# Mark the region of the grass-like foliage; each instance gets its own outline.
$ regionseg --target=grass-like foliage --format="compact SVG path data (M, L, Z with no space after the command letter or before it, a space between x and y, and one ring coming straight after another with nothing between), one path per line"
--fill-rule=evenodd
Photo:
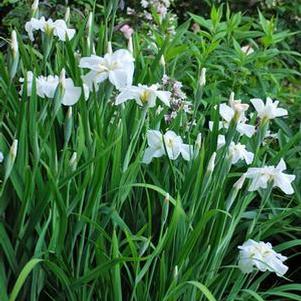
M7 47L0 55L0 225L0 301L29 300L177 301L206 300L212 301L257 300L301 300L300 270L300 171L301 133L299 129L300 97L300 73L288 66L300 66L300 53L288 48L284 39L294 37L296 33L277 30L276 19L267 20L260 11L256 19L232 12L226 7L212 8L210 19L190 13L190 19L178 26L176 16L171 13L168 1L142 1L140 11L124 13L120 9L124 1L92 1L91 12L78 22L73 22L74 11L67 9L65 20L58 20L55 14L42 16L38 1L31 6L32 19L23 26L22 31L12 31L11 37L4 37Z

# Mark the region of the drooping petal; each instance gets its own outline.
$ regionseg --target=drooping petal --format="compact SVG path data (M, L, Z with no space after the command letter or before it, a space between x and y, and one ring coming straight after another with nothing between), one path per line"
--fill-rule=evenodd
M236 128L239 133L243 135L245 135L250 138L251 137L253 136L256 130L255 126L243 123L238 123Z
M138 97L139 99L139 92L136 91L130 87L126 88L123 88L119 91L121 91L116 98L115 104L118 105L125 102L125 101L135 99Z
M252 180L251 185L250 185L248 190L251 191L255 191L259 189L260 188L266 189L267 188L268 178L264 175L257 174Z
M193 155L193 146L188 144L182 144L181 147L180 151L182 156L185 159L183 160L190 161L192 159Z
M254 154L251 152L246 151L244 154L244 157L245 161L248 165L252 163L254 158Z
M151 162L153 158L158 158L164 155L164 150L160 149L152 148L153 147L149 147L145 150L144 155L142 161L143 163L148 164Z
M82 91L81 87L78 87L74 86L73 80L69 78L65 80L65 89L63 97L61 103L66 106L71 106L75 104L80 98Z
M148 147L145 151L143 157L142 162L146 164L149 164L152 160L154 156L153 155L155 151L156 150L150 147Z
M126 70L122 69L115 69L117 70L109 71L109 74L108 72L110 82L118 89L120 89L130 85L131 81Z

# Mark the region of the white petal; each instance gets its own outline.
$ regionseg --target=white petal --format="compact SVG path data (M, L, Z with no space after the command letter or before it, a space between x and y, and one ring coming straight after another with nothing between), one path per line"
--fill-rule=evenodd
M246 135L248 137L252 137L254 135L255 131L255 126L246 124L244 123L238 123L237 126L237 131L243 135Z
M81 95L82 91L83 90L79 87L75 87L73 83L72 79L66 79L66 83L65 90L62 101L62 104L66 106L71 106L75 104L79 99Z
M220 104L219 110L220 114L223 118L225 120L228 122L230 122L232 119L234 115L234 110L230 107L227 105L223 103L224 104Z
M125 102L125 101L139 98L139 92L134 89L133 90L130 86L129 88L123 88L119 91L121 91L119 94L116 98L115 104L118 105Z
M265 107L263 100L258 98L253 98L255 99L250 99L250 101L254 107L257 112L260 113L263 111L264 111Z
M155 151L153 148L150 147L146 149L143 156L142 162L146 164L148 164L152 161L153 155Z
M288 111L286 109L280 108L276 108L274 112L275 117L287 116L288 115Z
M281 159L276 167L277 170L282 171L286 170L286 165L285 161L281 158Z
M289 195L294 193L294 190L291 184L291 182L295 179L295 175L290 175L282 173L278 175L277 175L274 180L274 186L276 186L280 188L284 193Z
M147 133L147 137L148 145L153 148L159 148L163 146L163 136L161 132L156 130L148 130Z
M98 56L94 55L93 55L89 57L84 57L80 59L79 66L81 68L87 68L95 71L99 71L99 66L103 65L103 63L104 59Z
M217 144L217 149L219 149L225 145L226 143L225 136L223 135L218 135Z
M90 91L88 86L84 83L83 84L83 91L85 100L88 100L90 95Z
M156 149L151 147L149 147L145 150L144 155L142 161L143 163L148 164L152 161L152 158L158 158L164 155L164 150L160 149Z
M156 91L154 92L159 99L167 106L169 107L170 105L170 99L171 93L167 91Z
M118 89L120 89L130 85L131 81L126 70L120 69L115 69L117 70L109 71L109 79L112 84Z
M246 151L244 155L244 157L245 161L248 165L252 163L254 158L254 154L251 152Z
M186 144L182 144L181 147L180 151L182 156L183 156L184 160L189 161L192 159L193 153L193 146L191 145Z
M258 174L253 179L251 185L250 185L248 190L251 191L255 191L259 189L260 188L266 189L267 188L268 178L266 176Z

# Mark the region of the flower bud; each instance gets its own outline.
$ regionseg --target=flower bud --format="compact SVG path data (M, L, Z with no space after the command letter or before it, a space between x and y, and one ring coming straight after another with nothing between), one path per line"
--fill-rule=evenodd
M73 120L72 117L72 108L73 107L69 106L66 117L65 124L65 132L64 130L65 138L65 142L67 145L69 141L72 133Z
M195 142L197 148L200 149L201 148L202 138L202 133L199 133L197 136L197 138Z
M16 158L18 146L18 141L16 138L13 142L13 143L10 148L9 154L6 161L5 179L6 181L10 175L11 172Z
M31 7L32 12L32 16L35 16L38 10L39 2L39 0L34 0Z
M176 265L174 269L173 278L174 276L175 281L177 281L178 277L178 273L179 275L178 270L178 266Z
M0 151L0 163L2 163L4 159L3 153Z
M112 48L112 44L111 41L108 41L107 48L108 55L109 53L111 55L113 52Z
M10 149L10 155L13 161L14 160L15 160L17 154L18 144L18 140L16 139L14 139L13 143Z
M231 105L234 101L235 93L233 91L230 93L229 101L230 107Z
M11 36L11 47L13 54L14 59L16 59L18 55L19 51L17 36L16 32L17 31L13 30Z
M208 164L207 170L210 174L211 173L214 171L215 166L216 152L214 152L211 157Z
M169 210L170 196L170 195L167 193L164 200L162 210L162 224L163 226L166 222L168 217Z
M66 73L64 67L61 71L60 75L59 82L64 89L65 87L65 83Z
M88 20L86 26L86 28L89 34L91 33L93 24L93 14L91 11L89 14Z
M201 73L199 81L200 86L202 87L206 85L206 68L202 68L201 71Z
M77 153L75 152L74 151L70 159L69 164L70 167L72 171L75 171L77 166Z
M161 55L160 61L159 62L162 67L163 65L163 68L165 68L165 64L166 66L164 55Z
M245 174L244 174L234 183L233 187L237 190L240 190L242 187L244 183L246 178Z
M128 51L133 54L133 43L132 38L131 36L128 40Z
M66 23L68 23L70 19L70 7L67 7L65 13L64 19Z

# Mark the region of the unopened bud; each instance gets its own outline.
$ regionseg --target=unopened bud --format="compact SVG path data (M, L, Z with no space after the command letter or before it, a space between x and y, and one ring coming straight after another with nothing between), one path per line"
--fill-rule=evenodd
M67 7L65 13L64 19L66 23L68 23L70 19L70 7Z
M77 166L77 154L78 153L74 152L71 157L69 163L70 167L72 171L75 171Z
M5 179L6 180L7 180L11 172L16 158L18 146L18 141L19 140L15 139L12 144L10 148L9 154L6 161Z
M0 163L2 163L4 159L4 156L2 152L0 152Z
M133 42L132 37L129 37L128 42L128 51L131 53L133 53Z
M108 55L109 53L111 55L113 52L112 48L112 44L111 41L108 41L107 48Z
M95 45L96 44L92 43L92 54L94 54L95 56L96 52Z
M237 190L240 190L242 187L244 183L246 178L245 174L244 174L234 183L233 187Z
M176 265L174 269L173 278L174 276L175 281L177 281L178 277L178 273L179 275L178 270L178 266Z
M167 193L164 200L162 210L162 224L163 226L166 222L168 217L169 209L170 195Z
M17 154L18 144L18 140L16 139L14 139L13 143L10 149L10 155L13 160L15 160Z
M32 4L31 8L33 12L37 11L39 4L39 0L34 0Z
M230 107L231 105L234 101L235 93L233 92L231 92L229 99L229 101Z
M216 152L214 152L211 157L208 164L207 171L211 173L212 173L215 167Z
M165 67L166 64L165 61L164 55L161 55L160 61L160 65L164 67Z
M38 10L39 4L39 0L34 0L31 6L31 11L32 17L38 18L36 17L38 17Z
M202 68L201 71L201 73L199 81L200 86L202 87L206 85L206 68Z
M64 67L61 71L59 81L62 87L65 88L65 84L66 74Z
M139 254L139 256L142 256L149 247L150 243L150 239L145 239L145 240L141 247Z
M13 30L11 36L11 47L13 54L14 58L16 58L18 54L19 50L18 44L17 35L15 30Z
M86 40L87 48L90 52L91 46L91 41L89 36L87 36Z
M200 149L202 141L202 133L200 133L197 135L196 142L195 143L197 148Z
M89 14L88 20L86 26L87 31L88 29L89 35L92 29L93 21L93 14L91 11Z
M67 145L69 141L72 133L73 122L72 115L72 108L73 107L69 106L66 117L65 124L64 134L65 136L65 142Z

